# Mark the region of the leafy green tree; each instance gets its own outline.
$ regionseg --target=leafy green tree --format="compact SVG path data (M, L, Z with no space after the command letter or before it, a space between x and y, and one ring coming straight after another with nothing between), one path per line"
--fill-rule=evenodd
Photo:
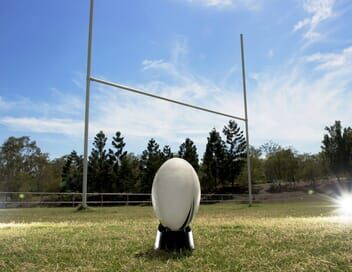
M110 165L108 161L108 156L107 152L105 148L107 138L104 133L101 131L95 136L94 140L93 147L89 160L88 168L89 172L89 191L92 191L101 193L105 191L111 191L110 174Z
M290 183L295 186L297 179L298 175L299 163L296 152L291 149L293 148L285 148L279 147L274 151L270 153L266 156L266 160L264 165L265 173L266 178L268 182L274 183L279 191L281 190L282 182L286 181Z
M289 182L292 186L295 186L297 181L299 166L299 161L297 157L297 152L291 148L286 148L288 149L283 150L284 172L284 179Z
M48 155L41 152L40 148L36 144L36 142L31 140L29 136L17 137L10 137L2 144L0 151L0 189L6 191L40 191L44 188L45 180L48 178L47 173L47 168L49 164Z
M270 141L268 142L263 144L260 148L261 154L262 154L266 157L267 157L276 152L282 149L282 147L278 144L272 141Z
M320 154L313 154L315 155L307 154L303 154L299 156L299 175L300 179L305 181L309 181L313 190L317 189L316 188L316 181L323 178L328 174L326 170L327 168L325 159L322 153L318 153Z
M61 185L62 179L61 175L62 173L62 169L65 162L64 157L60 157L49 161L45 168L43 170L43 174L41 184L41 188L42 187L41 191L48 192L57 192L61 190ZM81 172L83 171L82 169Z
M187 161L192 165L196 172L200 171L199 170L199 161L197 151L197 149L194 143L191 139L187 138L186 138L184 142L180 145L179 149L178 154L179 157L186 160Z
M156 173L159 168L163 162L164 160L161 152L159 146L159 145L153 138L148 142L147 149L143 151L140 161L140 174L141 172L140 189L141 191L146 193L151 191L153 180Z
M243 135L243 131L241 131L240 127L234 120L230 120L227 126L224 127L223 132L226 138L226 159L224 163L225 165L226 176L227 180L231 182L232 188L234 188L234 184L235 180L240 174L243 167L245 163L246 151L246 140Z
M225 177L226 172L224 168L226 158L225 155L225 144L220 135L214 127L210 132L207 141L206 149L203 157L202 172L202 182L206 190L210 191L211 190L215 192L220 184L223 184Z
M267 181L267 182L276 183L276 182L280 183L280 177L282 176L280 171L281 167L281 162L279 157L274 155L283 149L280 145L271 141L269 141L261 146L260 150L261 148L262 154L263 152L265 156L264 169L265 177Z
M265 160L261 158L262 154L262 152L260 148L256 148L252 146L250 148L251 170L251 178L252 184L264 182L265 181L264 164ZM238 178L240 186L246 188L248 187L248 178L247 161L244 165Z

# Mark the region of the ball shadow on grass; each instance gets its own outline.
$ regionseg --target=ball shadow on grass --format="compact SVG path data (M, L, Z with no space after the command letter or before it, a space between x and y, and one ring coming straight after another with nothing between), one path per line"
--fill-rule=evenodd
M178 251L158 250L154 250L152 247L148 249L135 254L136 259L137 258L142 258L150 260L156 260L166 261L170 259L181 259L186 258L192 256L192 251L190 250L183 250L179 252Z

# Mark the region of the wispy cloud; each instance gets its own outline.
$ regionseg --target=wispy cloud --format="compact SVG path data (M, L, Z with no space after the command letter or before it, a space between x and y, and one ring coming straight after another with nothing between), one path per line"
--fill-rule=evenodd
M305 29L303 36L305 40L311 43L319 40L323 37L322 33L318 31L318 26L322 23L335 15L333 11L334 3L335 5L335 0L307 0L303 2L303 8L310 16L303 19L299 21L294 25L293 30L296 31L303 29Z
M0 111L8 110L10 106L4 99L4 98L0 96Z
M30 98L21 96L13 99L6 99L0 96L0 111L4 114L11 112L12 113L16 112L16 114L29 115L38 115L48 117L52 116L61 117L83 117L83 101L81 97L71 93L59 91L58 89L52 88L49 91L53 102L45 101L34 101Z
M260 142L266 141L270 138L286 145L291 145L303 150L318 151L325 126L331 124L336 120L341 120L347 125L352 124L352 107L349 106L352 99L352 94L344 90L351 84L352 79L342 72L323 71L318 75L312 76L312 74L302 61L297 61L296 63L287 67L279 72L274 72L262 73L255 91L251 94L249 102L251 122L251 129L253 137Z
M147 60L147 59L142 61L143 70L153 69L157 67L159 68L162 67L165 69L167 69L169 68L167 63L165 63L162 59L156 60Z
M350 72L352 72L352 46L350 46L337 53L316 53L312 55L306 57L306 62L311 62L316 64L315 68L321 70L335 71L338 70L346 70Z
M164 102L120 92L113 88L94 84L92 88L91 105L90 136L91 140L96 132L103 130L109 137L119 129L129 139L138 139L144 142L153 137L162 142L177 146L187 137L191 137L196 143L204 145L209 131L213 126L219 129L228 121L221 117L217 117L207 113L201 113ZM187 44L183 38L174 42L169 59L145 60L141 61L141 69L146 73L154 75L155 80L142 84L130 82L136 87L167 97L233 114L242 115L242 101L235 92L229 89L227 93L217 85L205 78L197 75L187 69ZM83 98L71 94L61 93L55 89L51 90L58 99L55 103L37 103L29 99L25 100L11 101L12 105L20 102L26 111L20 113L9 109L0 120L0 124L14 131L57 134L75 138L81 140L83 129ZM58 118L62 112L66 113L62 118Z
M116 127L121 128L125 134L134 137L142 137L146 138L155 137L163 142L177 146L187 137L191 137L196 143L204 145L209 130L213 127L220 129L228 121L223 118L204 113L144 97L136 97L129 94L123 94L108 87L98 86L99 93L95 98L95 116L92 121L100 128L112 134ZM141 61L142 71L153 74L153 78L157 79L143 84L136 84L140 88L170 98L233 114L243 115L241 100L238 94L229 89L225 91L216 84L189 71L182 61L187 54L187 50L180 50L180 46L173 46L169 59L145 60ZM158 76L167 79L167 81L158 80Z
M2 112L6 112L15 109L25 109L31 106L30 101L30 99L23 97L18 97L18 98L14 100L10 100L6 99L5 98L0 96L0 111Z
M273 49L269 49L268 53L267 54L268 57L271 58L274 56L274 50Z
M44 133L59 134L63 134L69 136L80 136L83 129L83 125L82 121L74 120L70 119L48 118L23 117L11 117L9 116L7 117L0 118L0 124L4 125L14 131L27 132Z
M347 124L352 124L351 92L346 91L352 82L352 47L350 46L337 52L318 53L302 57L280 67L280 70L267 70L256 73L249 71L252 80L248 87L249 120L252 143L257 146L271 139L285 145L292 145L303 151L318 151L324 127L336 120L341 120ZM213 126L220 130L228 120L225 118L199 112L149 98L137 96L108 87L94 84L92 88L90 135L91 139L99 130L103 130L109 137L117 130L122 131L128 141L133 139L144 144L151 136L163 143L177 146L187 137L191 137L203 151L209 131ZM153 75L154 80L141 84L137 82L128 82L136 87L164 96L243 117L243 100L241 88L236 89L220 79L218 84L191 71L187 65L187 44L180 42L182 49L175 44L168 59L146 59L141 61L141 69L144 73ZM56 103L46 104L36 103L28 99L21 98L17 101L7 101L0 97L0 106L3 110L0 124L16 131L43 133L52 133L69 137L81 141L83 130L83 98L69 94L61 93L61 98ZM34 116L27 111L22 115L12 115L9 105L14 108L19 102L24 107L37 110L36 115L42 110L42 115ZM229 67L228 75L234 73L236 65ZM65 110L67 115L61 115Z
M341 120L347 124L352 123L352 108L349 103L352 99L352 94L346 91L352 80L346 70L346 63L350 63L350 46L338 53L315 54L302 57L277 70L269 70L258 73L250 73L256 84L250 86L248 90L250 127L253 144L258 145L272 139L285 145L292 145L301 150L318 151L323 132L325 126L332 123L336 120ZM155 135L164 141L174 143L182 141L182 137L189 136L194 138L204 145L209 129L214 126L219 130L226 123L226 119L181 108L164 103L141 98L136 100L124 100L123 105L115 106L116 113L106 120L106 129L112 122L117 124L133 135L146 137ZM210 81L191 72L184 66L178 66L170 60L146 60L141 63L145 71L166 74L175 80L170 83L154 81L138 86L144 89L176 99L183 100L239 116L243 116L243 101L241 89L234 89L225 84L218 84ZM104 90L109 97L103 100L111 102L110 108L119 103L121 96L115 97L110 91ZM128 113L127 118L114 118L122 112ZM100 116L108 116L107 112ZM148 120L146 125L143 120Z
M260 9L262 1L258 0L187 0L188 2L197 4L202 5L207 7L226 8L234 8L252 10L256 10Z
M84 73L76 72L72 80L72 81L75 85L77 87L80 89L84 89L85 87L85 78L83 74Z
M81 136L83 131L82 120L84 111L82 98L76 95L66 92L62 92L54 88L49 91L53 98L51 102L47 101L35 101L27 97L19 97L10 100L0 97L0 112L2 113L0 119L0 125L4 126L13 131L27 133L46 133L59 135L74 136Z

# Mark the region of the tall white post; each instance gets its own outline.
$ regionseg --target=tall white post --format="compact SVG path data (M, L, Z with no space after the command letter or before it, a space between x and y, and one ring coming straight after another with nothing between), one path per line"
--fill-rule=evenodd
M250 146L249 140L248 125L247 101L246 90L245 68L244 57L243 35L244 34L240 34L241 51L242 67L242 72L243 90L244 100L245 118L245 122L246 138L247 142L246 146L247 156L248 178L248 190L249 202L249 206L252 206L252 186L251 175Z
M90 94L90 86L91 64L91 58L92 40L93 24L94 4L94 0L90 0L90 10L89 23L88 46L87 66L86 77L86 88L85 111L85 116L84 139L84 150L83 171L82 194L82 207L85 208L87 207L87 188L88 166L88 145L89 123L89 116Z

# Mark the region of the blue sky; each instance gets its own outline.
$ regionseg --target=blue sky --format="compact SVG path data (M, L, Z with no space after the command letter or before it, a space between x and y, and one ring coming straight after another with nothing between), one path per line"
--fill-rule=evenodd
M251 143L257 147L271 139L285 146L292 146L301 152L318 152L325 126L339 119L346 125L352 125L352 2L345 0L268 1L258 0L202 0L120 1L95 1L92 66L92 75L109 80L141 88L165 96L237 115L243 115L239 34L244 32L248 91L248 100ZM27 135L36 140L39 146L53 158L68 153L74 149L82 153L86 61L89 1L53 0L47 1L1 0L0 5L0 143L10 136ZM222 129L227 119L134 95L92 83L90 141L100 129L110 137L118 129L125 136L128 150L140 154L148 141L152 136L162 145L169 144L175 152L186 136L193 138L202 154L210 128Z

